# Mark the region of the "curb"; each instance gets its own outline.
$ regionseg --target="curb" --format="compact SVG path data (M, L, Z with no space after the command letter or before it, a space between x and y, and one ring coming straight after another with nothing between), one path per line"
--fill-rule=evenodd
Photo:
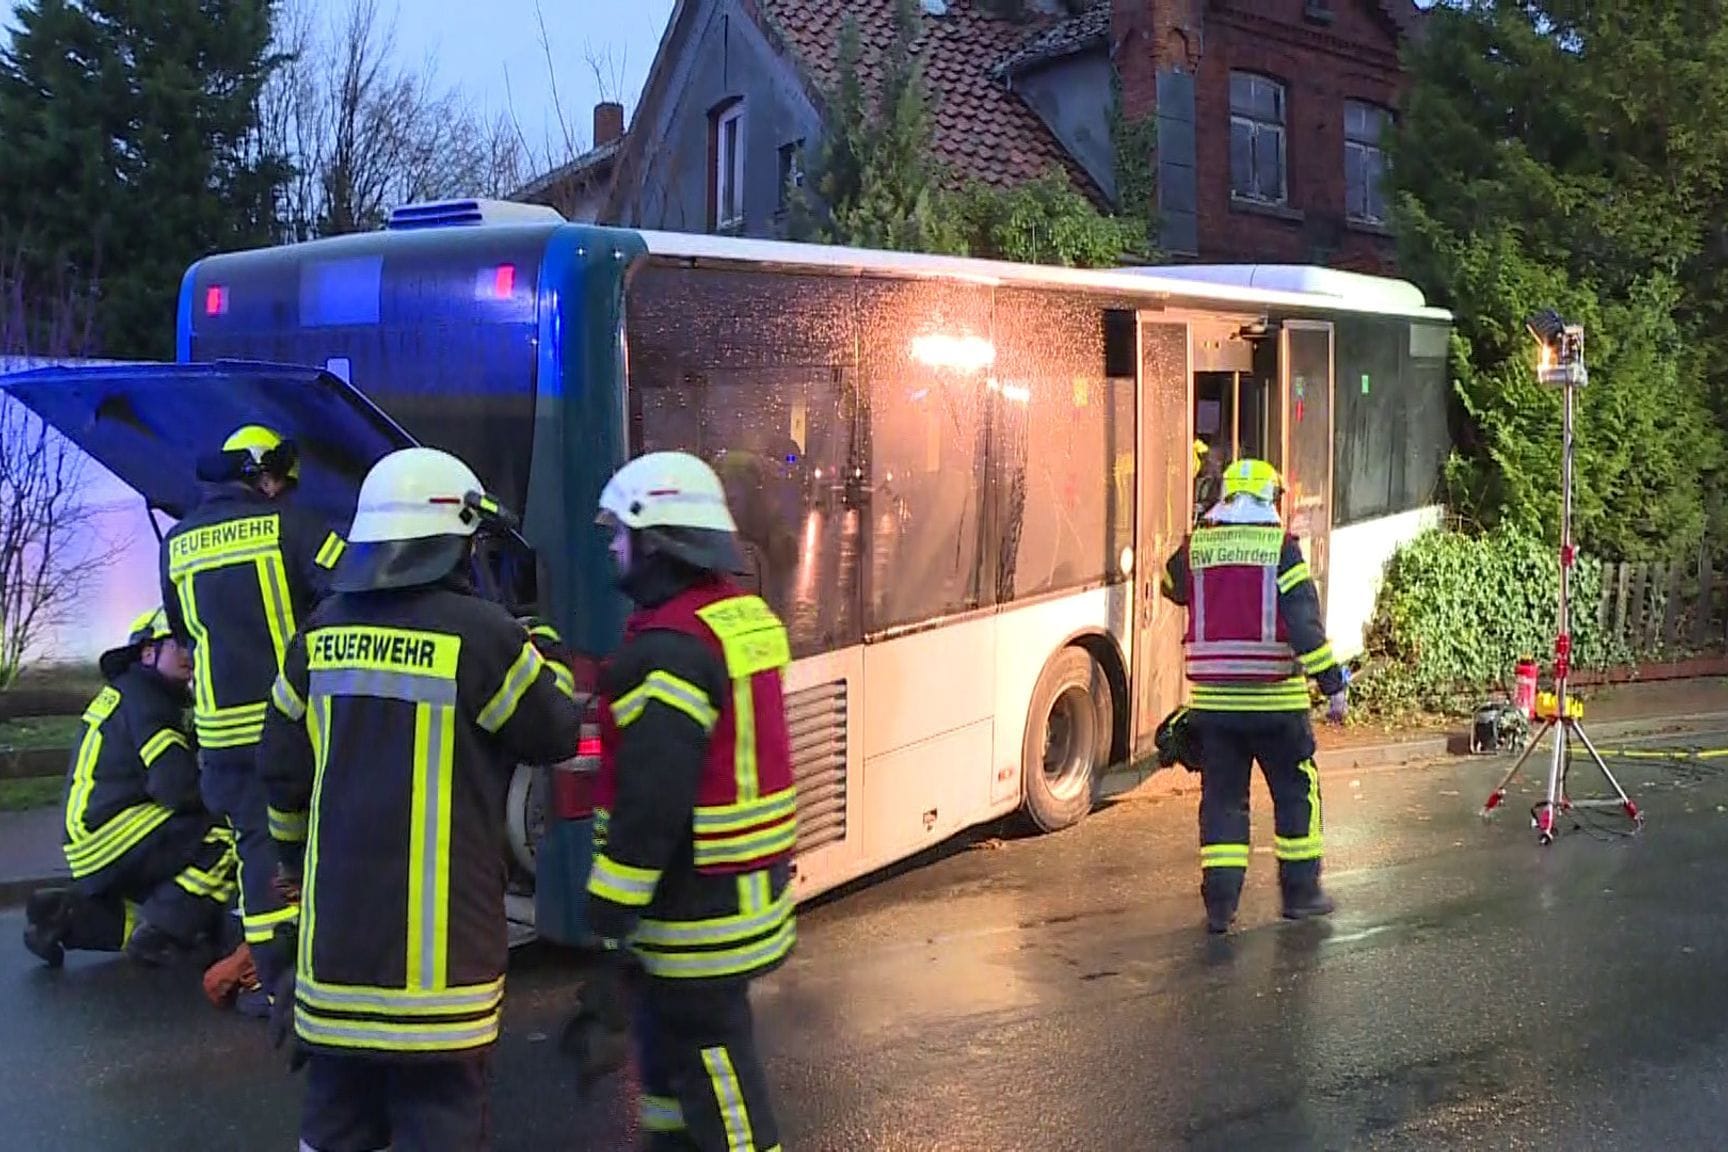
M70 873L62 872L56 875L43 877L0 880L0 911L4 911L24 904L32 894L41 889L71 885Z
M1322 779L1343 772L1395 768L1444 758L1494 760L1499 756L1469 754L1466 734L1454 732L1400 741L1319 749L1316 758ZM1136 766L1112 771L1101 782L1101 798L1118 802L1199 794L1199 776L1179 768L1160 769ZM1585 725L1597 744L1609 739L1650 738L1674 730L1720 726L1728 729L1728 710L1639 718Z

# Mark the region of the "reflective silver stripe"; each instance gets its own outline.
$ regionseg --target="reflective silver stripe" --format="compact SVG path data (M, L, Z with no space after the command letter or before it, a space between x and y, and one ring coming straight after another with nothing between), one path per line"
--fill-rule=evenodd
M668 947L723 944L748 939L777 929L794 909L793 892L788 888L779 898L758 911L710 920L678 923L643 919L631 939L632 943L648 946Z
M272 688L272 700L276 708L289 720L298 722L304 718L305 712L304 703L283 674L279 674Z
M795 921L789 919L774 935L746 947L709 953L678 954L641 950L636 953L644 968L652 975L679 978L715 977L743 973L778 959L788 953L795 943L796 935Z
M1231 659L1191 660L1186 665L1190 677L1205 676L1267 676L1285 678L1300 670L1293 661Z
M445 728L450 714L445 708L433 708L426 715L427 744L425 762L416 766L423 776L425 795L422 830L423 856L421 881L420 922L421 941L419 983L422 988L435 988L438 954L437 925L438 903L438 881L442 860L439 850L440 817L442 780L441 766ZM455 682L444 682L455 692Z
M1278 604L1277 572L1276 567L1266 567L1262 570L1262 613L1261 634L1263 641L1270 642L1277 640Z
M265 588L276 629L273 639L279 643L284 653L296 630L291 607L284 599L286 578L279 552L272 561L266 560L260 573L261 581Z
M1288 644L1276 641L1270 643L1258 641L1196 641L1184 643L1184 651L1187 656L1198 658L1222 657L1233 658L1268 658L1295 659L1295 654Z
M1189 580L1190 588L1190 608L1192 633L1196 640L1204 641L1206 636L1205 582L1203 571L1193 569L1190 564Z
M453 707L457 698L457 686L454 680L415 674L368 669L344 669L340 670L316 670L310 673L309 688L313 696L361 696L397 700L440 707Z
M221 568L234 566L278 553L278 543L273 542L231 552L224 551L212 555L202 554L190 559L182 559L170 565L170 579L189 574L196 574Z
M297 995L310 1009L327 1011L370 1010L408 1014L462 1013L491 1010L501 1004L504 993L503 979L485 985L435 992L410 992L382 988L362 990L322 984L302 977L297 984Z
M488 732L497 732L512 715L544 665L544 660L531 643L525 643L497 692L476 718L476 723Z

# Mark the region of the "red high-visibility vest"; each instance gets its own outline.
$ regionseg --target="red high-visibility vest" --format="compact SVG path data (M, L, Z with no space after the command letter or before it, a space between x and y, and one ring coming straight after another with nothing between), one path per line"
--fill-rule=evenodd
M1278 566L1288 534L1279 526L1221 525L1197 529L1187 543L1191 586L1184 652L1186 676L1196 684L1255 684L1281 682L1304 674L1290 644L1279 609Z
M635 612L626 624L625 642L650 629L672 630L698 638L725 661L732 679L729 699L711 702L719 714L712 728L693 819L694 865L699 872L721 874L759 870L792 857L796 823L796 797L781 674L790 657L785 628L762 598L744 593L730 584L718 582L685 591L656 607ZM598 710L601 738L601 763L596 785L596 818L601 828L608 822L616 793L618 729L609 699L601 697Z

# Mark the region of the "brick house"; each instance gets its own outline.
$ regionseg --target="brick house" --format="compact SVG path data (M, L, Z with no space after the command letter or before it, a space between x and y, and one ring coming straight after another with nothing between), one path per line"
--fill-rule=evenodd
M1116 88L1120 81L1122 115L1153 121L1161 242L1170 260L1322 263L1363 270L1389 270L1391 253L1377 177L1381 167L1378 132L1400 95L1398 46L1418 25L1414 0L921 0L921 29L914 50L923 63L932 116L932 150L956 181L1011 187L1056 167L1101 209L1117 207ZM848 13L860 23L865 87L875 85L894 32L895 0L677 0L623 146L601 220L628 226L773 237L785 235L786 187L801 180L805 154L823 134L825 95L835 82L839 27Z

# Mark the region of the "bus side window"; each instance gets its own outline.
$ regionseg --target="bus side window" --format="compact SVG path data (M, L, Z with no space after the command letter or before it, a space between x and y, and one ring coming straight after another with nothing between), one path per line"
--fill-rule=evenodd
M861 522L853 497L859 474L851 283L833 278L650 265L632 276L627 299L632 420L638 439L631 452L678 450L696 454L713 466L725 487L747 567L739 582L766 598L787 623L795 656L844 647L860 640Z

